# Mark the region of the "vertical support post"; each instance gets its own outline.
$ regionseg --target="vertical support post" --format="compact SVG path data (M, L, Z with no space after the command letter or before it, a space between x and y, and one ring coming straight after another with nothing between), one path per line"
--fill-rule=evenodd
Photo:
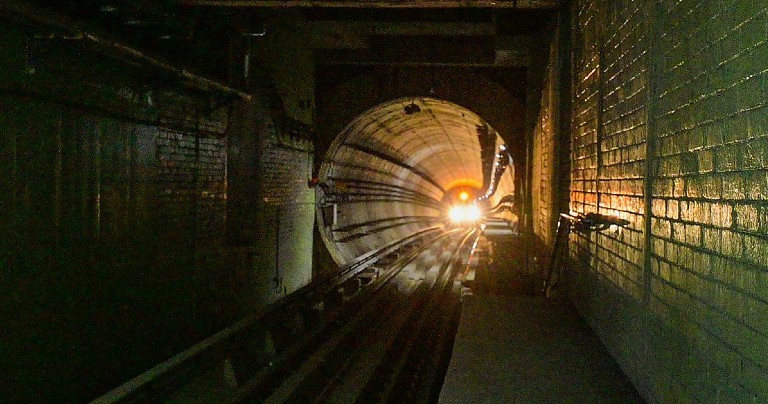
M565 196L568 189L569 175L554 175L554 173L561 172L561 166L570 160L568 154L570 150L569 141L571 88L570 83L571 78L570 37L570 16L569 9L566 5L561 10L558 16L557 49L557 62L555 67L557 71L557 81L554 94L557 112L553 114L555 123L553 127L554 134L552 168L553 173L552 184L552 211L549 226L556 229L559 221L559 213L567 213L568 205Z
M199 224L198 217L198 209L200 189L200 141L201 133L194 133L195 145L195 157L193 170L192 187L192 226L191 249L191 259L192 261L190 266L192 273L190 278L192 282L191 289L191 304L192 320L193 324L197 324L197 300L199 277L197 265L198 259L198 228Z
M608 3L604 0L594 0L595 12L595 39L597 43L597 61L596 65L597 81L596 114L595 121L596 129L596 146L595 154L596 158L595 167L595 205L596 213L601 214L602 168L602 156L603 158L602 146L604 138L603 121L603 116L605 87L603 70L604 66L605 42L605 27L607 23L607 15L605 9ZM594 236L593 249L591 258L594 262L599 264L600 260L598 257L601 238L600 232L593 232ZM595 265L596 272L599 265Z
M57 254L61 253L62 241L62 213L62 202L63 158L63 112L59 109L56 123L55 134L55 150L54 173L54 191L53 199L54 207L53 218L54 222L53 247Z
M93 224L92 231L93 239L96 245L101 240L100 236L101 226L101 186L102 166L101 143L101 133L102 131L94 121L94 129L92 132L92 142L93 164L91 172L92 177L91 190L91 195L93 200L91 208Z
M655 77L655 67L656 61L654 57L655 41L657 28L656 19L659 14L657 8L659 2L649 2L647 7L645 16L647 49L647 87L646 92L647 96L646 105L646 144L643 187L644 197L644 206L643 219L644 223L643 242L643 302L646 306L650 304L652 292L652 261L651 257L652 249L652 221L653 185L656 174L655 169L656 160L655 113L655 96L656 92Z
M555 273L562 264L562 253L567 250L569 236L572 223L572 220L565 215L561 214L558 221L557 230L551 257L548 268L544 284L543 293L545 297L550 297L555 280L553 279Z
M273 277L274 285L274 290L277 291L279 283L280 249L280 235L281 209L279 205L275 207L275 266L274 279Z
M136 197L137 149L137 128L133 126L126 133L127 172L126 174L128 182L127 195L126 197L127 201L128 217L131 219L127 222L130 237L134 240L138 240L138 234L136 220L137 216Z

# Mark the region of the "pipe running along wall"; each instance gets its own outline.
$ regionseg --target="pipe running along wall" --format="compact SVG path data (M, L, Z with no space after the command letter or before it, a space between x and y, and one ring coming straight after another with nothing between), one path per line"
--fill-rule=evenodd
M517 218L510 209L493 209L513 200L515 186L512 165L498 178L494 193L487 198L482 198L493 180L498 150L503 150L503 140L482 118L464 107L438 99L418 97L396 99L379 105L359 115L337 136L326 154L319 170L318 203L318 225L323 241L338 265L349 264L362 255L430 227L454 225L447 219L447 212L454 203L461 203L460 195L465 192L468 196L466 203L476 202L489 215L515 222Z

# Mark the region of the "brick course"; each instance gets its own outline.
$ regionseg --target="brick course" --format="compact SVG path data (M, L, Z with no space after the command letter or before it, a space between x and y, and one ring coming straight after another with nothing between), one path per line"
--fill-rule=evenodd
M547 74L542 92L539 115L534 129L533 140L534 149L532 166L533 174L533 182L532 186L535 191L531 194L532 199L533 223L534 232L539 236L545 245L550 245L554 242L555 230L553 223L558 214L554 210L554 197L553 193L555 185L555 144L557 117L556 100L557 82L559 78L556 68L558 61L558 46L556 42L551 45L546 68Z
M768 112L768 6L748 1L666 1L656 2L581 0L572 3L573 73L570 210L618 215L630 221L628 228L596 234L571 236L571 297L648 401L697 401L760 402L768 400L768 336L766 282L768 276Z

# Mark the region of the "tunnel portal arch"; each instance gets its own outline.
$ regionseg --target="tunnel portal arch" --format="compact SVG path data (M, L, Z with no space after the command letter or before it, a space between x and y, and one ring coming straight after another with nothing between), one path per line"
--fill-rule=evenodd
M476 196L484 193L497 150L504 144L502 137L484 120L469 109L448 101L427 97L404 97L385 102L366 111L354 118L334 139L321 162L318 174L317 217L318 229L326 248L338 265L349 264L362 255L430 227L446 225L447 197L460 191ZM509 170L500 179L493 197L480 202L487 211L504 199L511 200L514 193L515 181L513 171ZM514 219L508 211L504 211L510 220Z

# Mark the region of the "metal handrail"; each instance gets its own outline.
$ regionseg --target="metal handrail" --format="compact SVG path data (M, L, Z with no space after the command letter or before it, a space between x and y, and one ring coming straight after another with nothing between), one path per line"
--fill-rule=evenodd
M557 231L549 264L542 291L545 297L549 297L560 276L553 279L556 269L561 268L561 263L563 250L566 245L571 229L581 232L600 231L605 230L613 226L624 227L630 224L629 221L615 216L605 215L592 212L586 214L574 213L561 213L559 218Z
M503 144L499 146L499 151L495 157L493 176L488 186L483 195L478 198L480 200L487 199L494 195L499 182L506 169L510 166L512 175L514 176L514 161L506 145Z

